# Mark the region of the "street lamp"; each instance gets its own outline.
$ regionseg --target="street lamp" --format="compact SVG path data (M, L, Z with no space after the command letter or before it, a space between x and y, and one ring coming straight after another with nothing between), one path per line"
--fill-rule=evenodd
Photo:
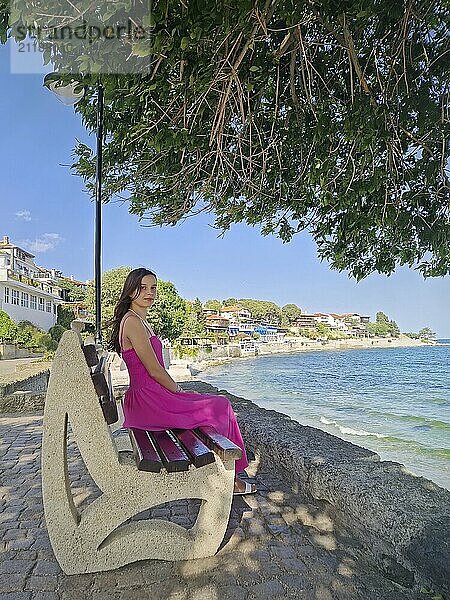
M103 129L103 97L104 89L102 84L99 80L97 87L97 149L96 172L95 201L95 233L94 272L95 294L95 319L96 343L102 345L101 318L101 244L102 222L102 201L101 197L102 187L102 151ZM68 83L62 82L59 78L59 73L51 73L45 76L43 84L46 88L53 92L62 103L67 106L74 105L85 95L85 87L81 86L80 82L74 80Z

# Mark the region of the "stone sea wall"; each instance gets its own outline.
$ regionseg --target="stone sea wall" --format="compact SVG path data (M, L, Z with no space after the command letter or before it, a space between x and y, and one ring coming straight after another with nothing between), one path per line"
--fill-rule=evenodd
M403 335L398 338L355 338L325 341L313 340L302 337L286 337L283 342L256 342L257 355L281 354L316 351L333 350L356 349L395 348L426 346L430 345ZM169 356L171 365L183 365L185 369L189 366L194 375L212 366L237 358L248 358L249 354L243 353L237 343L214 347L210 352L200 349L196 357L191 359L177 360L172 351Z
M183 387L206 393L222 393L228 396L236 411L242 432L248 446L254 453L262 468L269 468L290 483L294 489L301 489L312 498L329 503L336 521L353 533L374 557L379 567L388 578L408 587L425 585L442 594L450 594L450 492L423 478L413 476L399 463L380 460L377 454L314 428L301 425L286 415L261 408L250 401L230 394L200 381L183 382Z
M45 397L49 375L49 369L47 365L42 367L39 372L25 377L23 372L8 377L9 381L0 382L0 413L5 413L40 410L44 407Z

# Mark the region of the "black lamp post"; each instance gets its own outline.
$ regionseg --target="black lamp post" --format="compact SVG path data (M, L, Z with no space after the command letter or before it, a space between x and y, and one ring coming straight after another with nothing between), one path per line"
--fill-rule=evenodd
M95 201L95 230L94 253L94 272L95 294L95 321L96 343L102 346L101 317L101 245L102 223L102 152L103 130L103 96L104 88L100 81L97 87L97 149L96 172ZM43 85L55 94L62 103L68 106L76 104L85 94L85 88L80 88L80 84L77 80L69 83L64 83L59 80L57 73L52 73L45 76Z

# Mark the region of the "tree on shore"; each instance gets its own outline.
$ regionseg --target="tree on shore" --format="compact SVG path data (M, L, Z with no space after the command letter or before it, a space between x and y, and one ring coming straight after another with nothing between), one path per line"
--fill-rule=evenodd
M64 328L65 330L70 329L71 323L74 319L75 315L72 309L64 307L59 304L57 312L57 324Z
M281 310L283 319L285 320L287 325L290 325L298 319L301 315L301 310L296 304L290 303L283 306Z
M222 302L222 306L225 307L230 307L235 306L238 304L238 300L235 298L231 298L233 297L225 299Z
M154 304L151 308L148 314L148 319L153 328L161 338L169 341L173 341L181 335L185 326L187 314L186 302L179 295L173 283L169 281L158 280L157 285L157 298Z
M421 329L420 329L418 333L418 336L423 339L435 339L436 335L436 333L432 331L429 327L425 327Z
M106 327L108 322L112 319L115 307L120 297L121 291L125 282L126 278L132 269L127 266L123 266L106 271L102 274L101 293L102 328ZM88 288L86 301L88 308L90 314L95 314L95 289L91 282Z
M87 292L79 285L77 285L70 280L66 278L60 278L58 281L58 285L63 289L67 290L68 298L68 302L85 302L86 300Z
M389 318L384 312L380 311L376 313L376 323L383 323L388 324L389 322Z
M0 310L0 340L5 341L12 341L15 339L17 332L17 327L15 323L9 316L6 312Z
M222 303L218 300L214 299L210 299L205 302L204 307L204 308L214 310L219 312L222 307Z
M205 323L206 319L201 301L197 298L194 302L185 301L186 307L186 315L182 332L181 337L192 338L201 337L206 335Z
M388 316L384 312L380 311L376 313L376 319L375 323L367 323L366 328L369 334L376 336L385 337L389 335L392 337L399 337L400 333L400 330L397 324L394 320L390 320Z
M248 309L252 313L252 318L263 322L267 322L276 325L281 323L282 319L282 312L280 307L273 302L261 300L249 299L238 299L238 304L244 308Z
M273 2L269 0L232 0L228 2L180 2L176 0L140 4L142 11L132 17L152 35L121 41L114 48L95 40L69 44L63 35L39 41L46 62L51 61L59 71L78 65L80 84L94 84L101 72L105 91L105 113L104 200L123 193L132 213L159 225L171 225L202 210L215 214L215 225L221 233L238 221L260 226L263 235L276 234L286 243L299 231L308 230L316 241L320 258L360 279L375 271L391 274L398 264L416 266L426 276L441 276L450 272L449 171L448 37L450 14L445 0L394 3L390 0L362 4L356 0L328 2ZM129 7L122 2L111 3L103 10L87 0L71 4L48 0L44 18L39 3L25 0L10 12L7 0L0 0L0 38L4 43L9 35L19 37L17 27L21 22L62 26L73 17L72 26L78 26L77 13L102 27L127 21ZM79 142L73 167L94 192L95 158L92 149ZM76 108L88 129L96 129L95 86L91 86ZM133 75L112 75L125 58Z

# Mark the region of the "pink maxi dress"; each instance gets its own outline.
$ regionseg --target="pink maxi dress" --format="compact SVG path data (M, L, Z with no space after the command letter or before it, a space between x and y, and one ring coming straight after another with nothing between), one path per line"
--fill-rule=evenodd
M148 430L183 429L193 429L200 426L213 426L218 432L231 440L242 449L242 458L235 462L236 474L242 471L247 467L248 463L244 444L234 412L229 401L226 397L206 394L196 394L188 391L176 392L171 392L151 377L133 348L122 350L122 334L120 340L122 356L127 366L130 379L130 385L125 395L124 406L124 427ZM149 341L160 364L164 367L161 340L155 335L149 335Z

